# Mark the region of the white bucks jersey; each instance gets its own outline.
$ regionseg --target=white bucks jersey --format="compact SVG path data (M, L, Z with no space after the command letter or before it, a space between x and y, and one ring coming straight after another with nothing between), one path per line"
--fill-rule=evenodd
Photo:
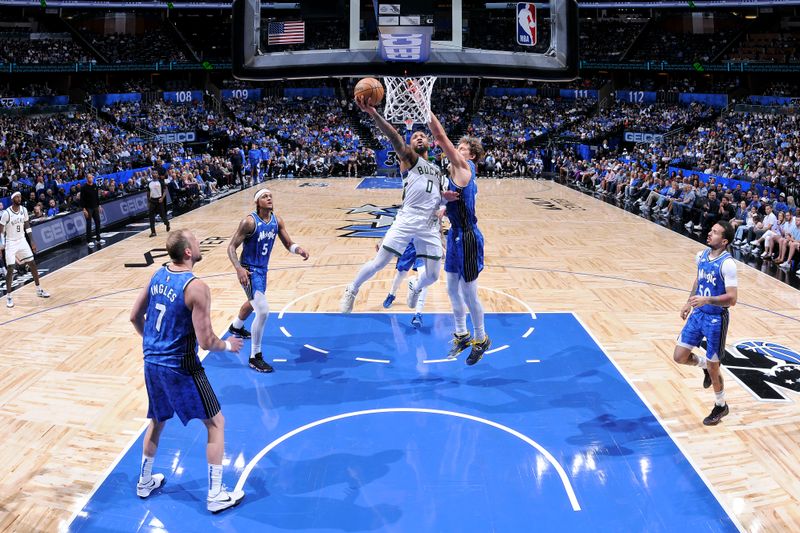
M14 212L11 207L2 212L0 216L0 222L4 227L4 232L6 241L15 241L24 239L24 225L28 220L28 214L26 209L24 206L20 206L19 212Z
M403 208L413 212L428 212L432 214L439 208L441 202L442 180L441 170L435 165L418 156L416 164L403 174Z

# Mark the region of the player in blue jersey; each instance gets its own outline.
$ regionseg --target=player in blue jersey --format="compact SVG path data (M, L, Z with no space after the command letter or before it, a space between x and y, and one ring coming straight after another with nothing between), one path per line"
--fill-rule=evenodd
M274 213L272 194L269 189L259 189L254 196L256 210L244 218L240 223L228 246L228 257L236 270L238 279L247 296L247 301L242 306L237 317L229 329L232 334L248 339L250 334L244 327L244 323L251 313L255 311L253 326L249 366L259 372L269 373L274 370L263 358L261 346L265 324L269 313L269 307L266 296L268 264L276 236L280 239L286 249L307 259L309 255L304 249L293 242L288 233L281 218ZM237 257L237 248L242 245L241 257Z
M681 318L687 321L678 339L673 358L677 363L700 367L704 372L703 388L712 386L716 396L715 405L708 417L703 420L704 425L715 425L730 412L725 400L723 379L720 368L720 360L724 353L729 317L728 308L736 304L738 293L736 263L726 249L734 237L734 228L726 221L720 221L714 225L708 235L707 243L711 247L698 253L696 257L697 275L688 300L681 310ZM703 337L707 343L705 356L699 356L692 353L692 349L700 346Z
M243 342L235 337L223 342L214 334L210 317L210 292L208 286L192 274L193 265L202 259L197 238L189 230L180 230L169 234L166 247L173 264L159 269L139 294L134 304L130 318L136 330L143 338L144 366L145 382L149 400L148 415L150 422L143 439L143 456L137 487L137 496L144 498L163 485L165 479L162 473L151 473L161 434L167 421L176 413L185 426L192 419L201 419L207 429L208 491L207 509L215 513L238 504L244 496L244 491L227 491L222 484L222 461L224 453L224 419L220 406L197 355L197 344L205 350L238 352Z
M476 163L484 156L484 150L479 140L473 137L464 137L459 140L457 147L452 144L437 117L432 112L429 126L434 138L450 162L448 189L457 193L457 199L446 203L446 213L451 225L447 238L445 266L448 294L452 304L455 323L454 338L447 357L453 358L468 347L473 346L466 362L469 366L476 364L492 343L485 331L483 307L478 296L477 279L484 266L483 248L484 238L477 225L476 208ZM472 317L474 336L470 336L466 324L467 309Z
M385 299L382 306L387 309L391 307L396 297L396 293L400 285L411 269L416 270L418 278L424 276L425 262L422 258L417 257L413 242L410 242L401 256L397 259L396 266L396 273L390 291ZM422 315L428 287L424 287L420 294L415 309L415 313L411 321L412 326L419 329L422 325Z

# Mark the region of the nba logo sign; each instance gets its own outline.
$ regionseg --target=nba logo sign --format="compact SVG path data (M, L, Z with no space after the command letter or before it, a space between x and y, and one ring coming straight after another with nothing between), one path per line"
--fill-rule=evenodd
M516 3L517 21L517 44L525 46L534 46L537 42L537 31L536 8L534 3Z

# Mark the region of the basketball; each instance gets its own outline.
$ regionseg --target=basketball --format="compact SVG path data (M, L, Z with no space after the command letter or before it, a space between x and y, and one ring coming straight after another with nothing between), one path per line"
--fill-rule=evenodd
M369 105L376 106L383 100L384 94L384 88L380 81L374 78L362 78L356 85L354 89L354 96L357 98L364 98Z

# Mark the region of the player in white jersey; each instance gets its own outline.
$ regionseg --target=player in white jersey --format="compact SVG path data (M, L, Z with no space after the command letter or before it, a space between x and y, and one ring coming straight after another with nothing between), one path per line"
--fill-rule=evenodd
M26 208L22 204L22 194L17 191L11 195L11 206L0 214L0 234L4 239L4 243L0 243L0 247L5 247L5 259L7 268L6 283L7 307L11 308L15 306L12 297L14 269L16 263L28 264L32 274L36 288L36 295L45 299L50 296L40 285L38 270L34 260L34 254L36 250L36 246L32 239L32 233Z
M403 204L387 233L376 256L362 267L351 284L346 287L340 303L341 312L350 313L361 285L386 266L391 260L401 256L409 242L414 241L416 256L425 260L425 274L409 282L408 305L412 309L416 307L421 290L438 280L442 253L442 246L439 230L439 223L436 213L442 203L443 189L442 173L436 165L428 162L429 138L423 131L417 131L412 134L408 145L395 128L380 115L375 108L362 99L356 97L356 102L360 109L371 116L382 133L387 136L400 160L400 168L403 178ZM455 199L458 195L447 192L451 199Z

